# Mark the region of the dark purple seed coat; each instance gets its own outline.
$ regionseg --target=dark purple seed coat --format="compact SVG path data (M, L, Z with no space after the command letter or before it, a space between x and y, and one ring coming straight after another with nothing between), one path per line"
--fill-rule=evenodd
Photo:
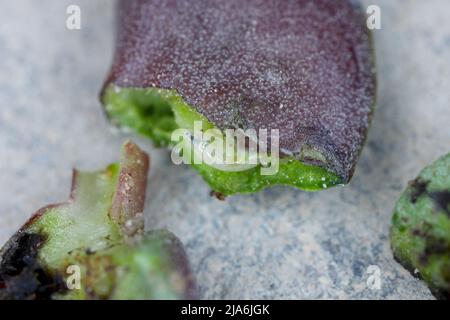
M367 133L375 98L375 76L370 38L362 12L346 0L166 0L121 0L119 4L119 23L116 53L112 69L106 83L124 87L154 87L177 90L187 102L221 129L237 127L260 129L279 129L282 155L298 154L303 144L315 148L326 156L329 169L340 175L345 183L350 179Z

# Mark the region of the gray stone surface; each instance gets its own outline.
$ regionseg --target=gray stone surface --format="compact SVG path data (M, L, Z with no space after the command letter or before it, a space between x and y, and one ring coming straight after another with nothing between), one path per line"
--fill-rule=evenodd
M447 17L450 7L450 1L392 0L364 1L381 5L383 29L374 33L379 74L379 102L367 143L353 179L349 186L318 193L307 193L285 187L276 187L252 196L236 196L221 202L210 197L208 188L190 168L172 166L167 151L154 149L149 142L135 138L152 156L152 170L149 185L146 216L147 228L166 227L178 235L185 244L203 298L285 298L289 299L312 298L376 298L425 299L432 298L427 288L394 261L389 247L388 236L392 208L403 187L428 163L450 150L450 21ZM98 92L112 58L114 17L112 1L106 0L40 0L0 1L0 243L4 243L15 230L35 211L46 204L63 201L68 197L72 167L95 169L117 159L120 146L127 135L112 132L104 118L97 100ZM67 4L79 4L82 10L82 30L69 32L65 27ZM380 266L382 279L381 290L369 290L366 285L368 265Z

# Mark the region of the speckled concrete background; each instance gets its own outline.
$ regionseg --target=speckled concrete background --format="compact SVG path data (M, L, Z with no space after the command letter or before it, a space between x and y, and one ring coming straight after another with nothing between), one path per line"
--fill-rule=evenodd
M178 235L185 244L203 298L264 299L336 298L341 299L379 298L422 299L432 298L427 288L394 261L389 247L388 234L392 208L403 187L428 163L450 150L450 21L447 17L450 10L450 2L446 0L365 0L366 5L374 3L381 5L383 29L375 32L375 38L379 75L379 103L367 144L352 182L346 187L313 194L282 187L273 188L252 196L235 196L222 203L210 197L208 188L191 169L171 165L167 151L154 149L147 141L136 139L153 157L146 212L148 228L166 227ZM0 1L0 243L4 243L13 232L37 209L47 204L65 200L68 196L72 167L95 169L117 159L120 146L126 137L111 131L101 111L97 95L112 58L114 17L112 1L106 0L40 0ZM69 32L65 27L66 9L68 4L79 4L82 10L82 30ZM368 265L380 266L382 279L380 290L371 290L366 287Z

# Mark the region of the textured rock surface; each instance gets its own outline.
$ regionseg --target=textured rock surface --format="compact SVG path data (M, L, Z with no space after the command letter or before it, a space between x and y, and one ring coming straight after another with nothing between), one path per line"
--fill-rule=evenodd
M315 194L280 187L269 189L257 195L232 197L223 203L209 196L206 184L190 168L173 166L166 151L153 149L147 141L137 141L152 154L153 162L146 207L156 215L146 222L154 228L167 227L178 235L185 245L203 298L432 298L427 288L393 260L389 245L388 234L392 211L396 200L408 181L414 178L424 166L450 150L450 94L448 89L450 85L450 21L446 18L450 3L444 0L420 1L379 0L366 3L379 3L382 9L383 29L375 32L379 78L378 106L368 140L352 181L348 186ZM67 198L71 168L96 169L113 160L125 136L112 134L101 112L97 94L112 59L113 45L113 2L106 0L85 1L19 0L2 3L0 31L0 202L0 242L4 243L32 212L48 203L54 203ZM66 9L68 4L80 4L82 11L82 30L69 32L65 27ZM381 290L371 290L366 287L368 265L379 265L382 277Z

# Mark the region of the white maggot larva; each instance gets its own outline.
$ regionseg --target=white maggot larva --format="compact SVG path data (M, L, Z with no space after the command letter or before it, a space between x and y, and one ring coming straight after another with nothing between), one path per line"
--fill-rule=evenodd
M191 141L193 148L194 156L198 159L203 159L203 163L206 163L210 166L214 168L222 171L231 172L237 172L246 171L258 166L258 154L255 152L249 152L246 149L246 156L245 163L236 163L232 164L222 163L216 163L215 156L211 154L209 149L205 147L211 142L195 139L191 135ZM234 139L232 142L226 141L228 145L234 144ZM243 131L238 131L238 134L244 134ZM245 147L245 146L238 145L237 147L240 148ZM223 139L223 136L216 138ZM238 141L242 141L239 138Z

